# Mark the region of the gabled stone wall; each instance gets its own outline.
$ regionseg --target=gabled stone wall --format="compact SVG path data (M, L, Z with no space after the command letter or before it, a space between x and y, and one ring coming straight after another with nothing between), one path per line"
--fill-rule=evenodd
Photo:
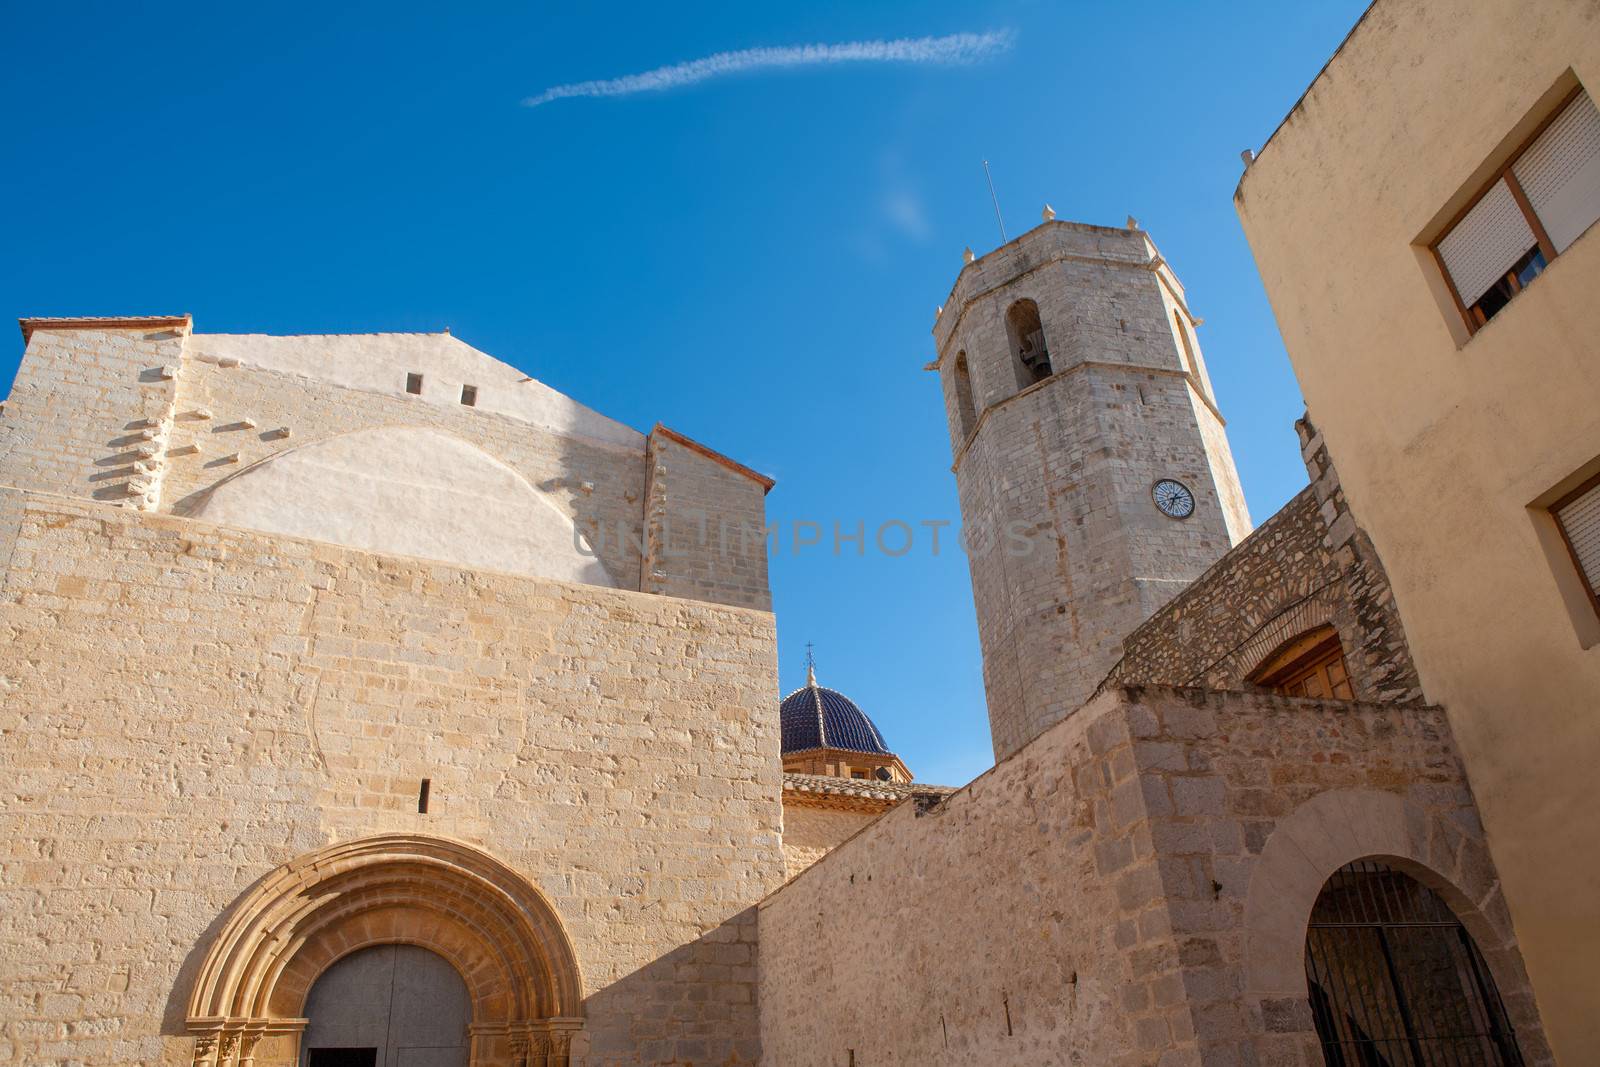
M767 534L764 499L772 481L659 424L649 436L646 460L645 560L642 588L647 592L770 610L771 598L767 575Z
M173 450L160 510L182 515L196 514L213 486L252 464L347 433L396 426L427 428L460 437L508 465L569 518L593 548L616 588L639 589L640 569L639 539L643 510L643 437L633 447L588 437L559 435L491 410L427 402L397 389L390 392L365 391L246 364L221 365L214 356L184 362L174 427ZM373 455L375 475L402 457Z
M282 337L194 334L186 318L118 320L28 320L29 339L13 391L0 412L0 484L185 516L203 514L209 494L236 475L289 453L364 431L415 428L452 435L509 467L573 526L572 542L598 561L606 579L596 584L769 610L764 495L772 482L665 429L647 436L616 423L446 334L391 334ZM450 478L450 454L391 454L375 448L358 473L401 508L415 500L415 522L429 522L426 490L408 467L434 462L429 478ZM423 380L420 395L406 392L407 374L416 371ZM461 563L477 557L446 551L427 557ZM472 382L476 404L460 403L460 389ZM363 514L355 525L392 520ZM323 525L332 531L342 526L336 513Z

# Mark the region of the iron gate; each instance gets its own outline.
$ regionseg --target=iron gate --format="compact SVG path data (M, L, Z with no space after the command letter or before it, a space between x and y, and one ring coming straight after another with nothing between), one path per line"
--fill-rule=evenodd
M1306 942L1306 966L1313 1015L1328 1067L1521 1067L1523 1060L1491 975L1467 931L1437 894L1402 872L1375 861L1365 860L1346 865L1328 879L1314 907Z

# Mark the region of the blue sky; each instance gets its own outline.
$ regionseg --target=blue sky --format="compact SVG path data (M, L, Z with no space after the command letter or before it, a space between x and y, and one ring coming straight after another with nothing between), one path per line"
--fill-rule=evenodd
M768 518L844 525L959 518L928 332L970 245L980 254L1000 243L980 161L988 158L1011 235L1035 223L1046 201L1064 218L1112 225L1136 215L1185 282L1254 518L1265 519L1305 483L1291 425L1303 405L1231 203L1242 148L1260 146L1361 14L1357 0L1303 4L810 3L791 5L231 5L8 5L3 23L14 46L0 74L0 180L9 252L0 264L4 316L192 312L199 331L304 333L450 329L464 340L641 430L659 420L776 477ZM816 642L820 679L859 700L920 779L960 785L991 762L968 574L960 552L928 553L925 541L901 558L815 548L771 560L784 692L803 682L805 642ZM736 72L667 90L521 104L555 86L617 78L735 50L957 35L999 33L1008 43L964 63L863 60ZM17 333L0 350L0 381L9 383L22 347Z

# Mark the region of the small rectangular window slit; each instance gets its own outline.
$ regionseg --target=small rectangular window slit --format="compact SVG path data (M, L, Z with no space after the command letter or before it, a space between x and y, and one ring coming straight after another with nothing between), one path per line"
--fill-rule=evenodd
M460 398L460 404L467 406L475 406L477 394L477 388L473 385L463 385Z
M419 373L408 373L406 380L406 392L415 395L420 395L422 391L423 376Z
M424 814L428 813L431 788L431 779L427 778L421 779L418 802L418 812Z

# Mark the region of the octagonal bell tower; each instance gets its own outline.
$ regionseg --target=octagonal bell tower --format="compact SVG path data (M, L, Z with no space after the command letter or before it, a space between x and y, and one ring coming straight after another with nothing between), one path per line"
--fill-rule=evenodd
M1050 220L964 267L934 327L950 435L984 661L984 677L995 757L1002 760L1085 701L1120 655L1122 638L1251 531L1248 513L1198 345L1183 289L1149 237L1137 228L1120 229Z

